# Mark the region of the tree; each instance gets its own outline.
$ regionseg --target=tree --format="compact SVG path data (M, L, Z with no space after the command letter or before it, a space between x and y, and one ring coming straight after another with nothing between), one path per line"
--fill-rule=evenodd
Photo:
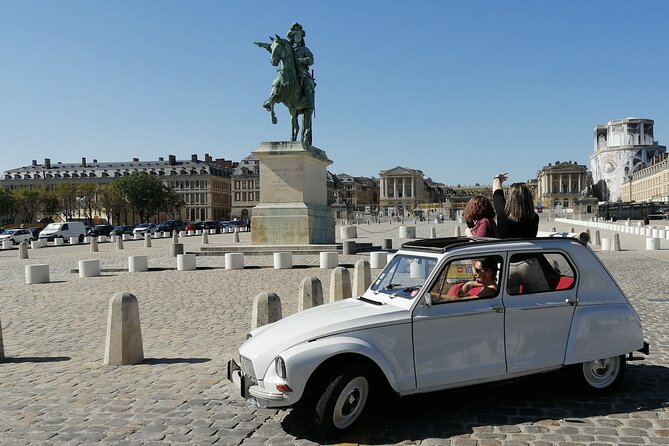
M79 202L81 206L84 210L85 217L90 224L92 224L93 216L93 211L96 206L97 196L97 192L98 188L96 184L91 182L79 184Z
M132 209L139 217L140 222L145 222L158 213L163 204L163 186L161 182L152 176L145 172L135 172L130 175L123 177L115 182L123 193L129 205Z
M181 209L185 204L184 202L174 188L170 186L163 185L163 201L160 210L165 213L169 215L170 219L177 219L178 216L180 216Z
M0 216L6 215L11 223L14 223L18 209L17 203L17 199L14 193L8 189L0 186Z
M98 204L105 212L107 216L107 220L116 224L121 224L121 215L127 213L128 205L118 184L118 181L110 184L106 184L99 187L98 194Z
M71 182L57 183L54 189L58 197L60 204L60 210L65 218L66 221L71 219L74 215L74 211L78 209L77 203L78 189L77 185Z
M60 208L60 202L58 196L56 192L52 190L43 190L41 195L40 206L40 210L45 218L52 220L55 215L59 212Z
M15 194L17 201L18 207L23 214L23 221L29 223L33 222L40 207L41 198L43 189L39 188L21 188L16 190Z

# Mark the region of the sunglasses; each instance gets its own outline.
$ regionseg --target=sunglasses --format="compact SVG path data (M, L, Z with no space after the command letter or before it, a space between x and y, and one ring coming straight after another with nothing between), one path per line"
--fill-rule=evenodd
M475 272L476 273L480 273L482 271L489 270L489 268L482 268L480 269L475 267L473 268Z

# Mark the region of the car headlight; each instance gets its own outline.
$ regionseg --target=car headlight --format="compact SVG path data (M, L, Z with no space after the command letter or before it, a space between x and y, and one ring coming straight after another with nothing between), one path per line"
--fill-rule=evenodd
M277 375L282 379L286 380L286 368L284 359L280 356L278 356L275 361L275 366Z

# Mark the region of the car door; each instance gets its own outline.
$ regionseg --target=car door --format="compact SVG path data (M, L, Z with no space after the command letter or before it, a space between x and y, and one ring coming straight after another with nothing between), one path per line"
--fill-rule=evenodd
M454 260L447 263L438 275L433 284L429 285L426 292L430 293L431 304L427 304L424 300L415 307L413 315L414 349L415 368L417 389L423 391L481 382L505 376L506 370L504 347L504 312L501 293L488 297L454 298L447 296L447 289L456 285L459 281L471 279L471 266L472 258ZM502 257L495 255L501 265Z
M576 303L576 271L568 257L563 253L519 253L510 254L504 290L505 324L505 340L508 374L513 375L525 374L555 368L563 364L570 326Z

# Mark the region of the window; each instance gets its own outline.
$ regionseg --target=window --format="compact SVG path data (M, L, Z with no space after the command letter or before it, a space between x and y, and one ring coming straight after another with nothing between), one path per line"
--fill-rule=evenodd
M499 293L498 285L500 276L499 272L503 260L501 256L491 255L492 256L473 257L455 260L447 264L431 287L429 292L433 304L439 304L449 302L482 298L496 297Z
M511 295L529 294L574 288L575 280L575 273L571 264L565 256L559 253L521 253L510 256L509 275L507 282L507 292Z
M372 284L371 289L381 293L388 294L392 297L400 297L406 299L411 299L415 297L436 265L436 259L403 255L396 255L385 269L383 274Z

